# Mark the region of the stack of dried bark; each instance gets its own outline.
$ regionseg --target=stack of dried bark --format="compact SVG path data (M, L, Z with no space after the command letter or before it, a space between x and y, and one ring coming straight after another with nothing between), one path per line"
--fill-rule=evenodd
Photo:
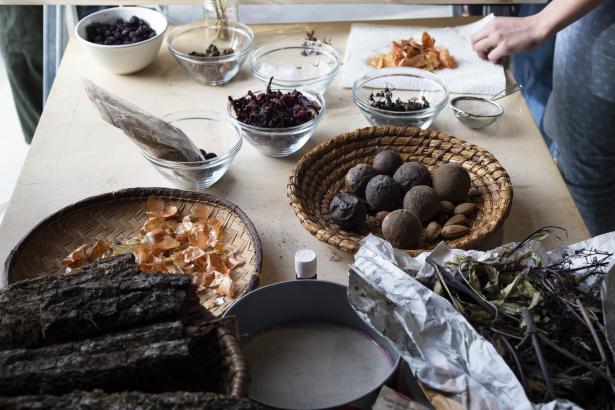
M0 292L0 397L0 408L73 408L75 403L88 403L87 408L103 408L111 406L118 409L141 408L257 408L249 401L201 392L223 392L221 376L223 363L217 332L219 323L200 305L190 278L186 276L140 272L131 254L101 260L69 274L51 275L17 283ZM127 391L132 393L108 394ZM200 393L174 393L179 391Z

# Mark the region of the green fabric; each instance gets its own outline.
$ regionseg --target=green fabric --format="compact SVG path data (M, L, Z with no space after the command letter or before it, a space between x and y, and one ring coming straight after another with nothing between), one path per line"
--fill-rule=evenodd
M43 70L43 8L39 6L5 6L0 6L0 47L6 67L9 81L12 91L17 111L26 141L30 144L42 111L43 100L42 96L43 90L42 76Z

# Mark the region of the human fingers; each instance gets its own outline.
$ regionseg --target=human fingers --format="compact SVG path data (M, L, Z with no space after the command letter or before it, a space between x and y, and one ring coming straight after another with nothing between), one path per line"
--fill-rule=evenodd
M492 30L491 23L489 23L479 30L471 35L471 41L473 45L485 38L488 37Z
M497 63L504 57L510 53L507 46L503 43L500 43L499 45L489 52L487 57L489 61L493 63Z
M473 49L478 53L484 53L491 49L495 48L498 44L496 37L495 37L491 35L491 36L484 38L478 42L474 44Z

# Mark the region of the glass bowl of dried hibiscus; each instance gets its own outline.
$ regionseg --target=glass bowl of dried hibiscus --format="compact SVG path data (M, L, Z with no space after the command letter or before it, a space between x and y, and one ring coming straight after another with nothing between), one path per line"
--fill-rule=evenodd
M413 68L400 67L374 70L356 81L353 86L353 100L371 125L380 126L396 126L422 128L428 128L448 102L449 94L447 87L441 79L429 71Z
M292 154L300 149L310 139L325 113L325 99L319 92L303 88L299 91L291 88L271 89L271 79L266 90L253 92L249 91L245 96L235 99L229 96L228 110L230 117L243 131L243 135L257 150L266 155L274 157L284 157Z
M194 143L201 150L204 160L191 162L183 162L159 159L144 151L143 155L155 168L164 177L178 187L187 190L197 190L209 188L219 180L226 172L233 162L242 145L241 130L236 124L228 119L226 115L212 111L202 110L186 110L167 114L161 118L183 131Z

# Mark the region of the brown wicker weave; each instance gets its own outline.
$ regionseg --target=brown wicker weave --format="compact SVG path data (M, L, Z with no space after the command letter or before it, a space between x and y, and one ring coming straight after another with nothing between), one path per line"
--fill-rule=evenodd
M343 230L332 222L329 215L329 205L333 197L344 188L344 176L350 168L359 163L371 163L378 152L384 149L392 149L398 152L404 161L419 161L432 171L445 162L459 163L469 172L472 182L472 200L477 203L478 209L469 234L446 242L450 247L467 249L475 247L490 233L502 224L509 212L513 193L509 176L492 154L481 148L441 132L411 128L393 127L369 127L346 133L322 143L303 156L290 177L287 194L291 205L303 226L318 239L345 251L356 253L360 245L359 241L370 232L366 226L359 233ZM406 250L410 255L417 255L426 249Z
M211 214L222 221L226 231L225 240L229 245L241 251L238 253L247 261L244 265L235 269L233 278L239 289L238 295L245 294L258 286L262 257L262 248L256 229L245 213L237 206L227 201L207 194L166 188L131 188L91 197L68 206L48 217L31 230L10 253L5 265L9 283L28 278L64 271L61 260L83 243L92 243L93 239L120 240L131 236L139 230L146 219L145 203L149 197L158 197L172 202L182 213L187 212L197 203L204 204ZM213 307L207 306L214 315L221 315L230 302ZM200 302L205 305L209 300L204 298Z
M249 388L249 375L248 366L237 338L225 327L217 327L217 333L220 346L224 359L224 385L221 393L239 397L247 397Z

